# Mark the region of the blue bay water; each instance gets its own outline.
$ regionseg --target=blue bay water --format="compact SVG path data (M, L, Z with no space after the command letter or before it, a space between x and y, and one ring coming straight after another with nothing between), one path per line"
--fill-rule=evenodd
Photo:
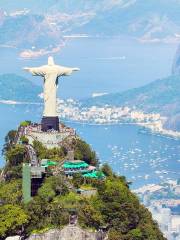
M132 88L144 85L154 80L168 76L171 72L171 68L177 45L178 44L165 44L161 43L153 44L143 44L131 39L125 38L83 38L79 39L74 39L67 41L66 45L59 53L54 54L55 62L62 65L80 67L80 71L69 77L63 78L60 80L59 91L59 96L63 98L71 98L82 99L90 96L95 92L105 92L109 93L116 92L120 92ZM37 66L45 64L47 61L47 55L36 59L23 59L19 57L20 50L16 49L4 49L0 48L1 58L0 73L14 73L24 76L37 84L42 85L42 80L37 77L33 77L29 74L23 71L23 67L28 66Z
M147 133L142 133L140 127L135 125L121 124L123 125L109 125L105 126L95 125L89 125L71 124L71 126L75 128L82 138L86 140L98 154L101 163L107 163L111 165L114 171L121 175L125 175L127 179L133 183L131 187L138 187L148 183L157 183L171 179L176 179L180 178L179 167L180 169L180 139L177 140L161 136L152 135Z
M54 55L56 62L63 65L80 67L81 71L72 75L71 77L61 79L59 89L59 97L80 99L88 97L94 92L118 92L135 87L144 85L158 78L162 78L168 76L171 71L171 67L176 48L176 44L142 44L135 41L123 38L88 38L68 41L65 47L58 53ZM96 126L74 124L69 124L77 130L77 133L92 145L93 149L97 151L101 162L108 162L118 174L127 176L128 180L133 181L133 187L139 186L147 183L158 182L169 178L178 179L178 175L180 156L180 141L175 140L159 136L139 133L139 127L132 125ZM9 130L17 128L19 122L26 119L39 122L43 111L36 106L5 105L0 103L0 148L2 149L4 137ZM47 55L36 59L23 60L19 56L20 51L16 49L0 49L1 56L0 73L15 73L26 77L38 85L42 84L42 79L30 76L21 69L26 66L37 66L46 63ZM0 165L2 166L4 162L1 156Z
M176 140L166 137L140 133L140 127L135 125L109 125L105 126L68 123L66 124L76 129L78 135L88 142L97 153L98 156L101 163L107 162L112 166L113 170L117 172L118 174L126 176L128 180L133 182L132 187L137 187L149 183L156 183L171 179L176 179L180 177L179 173L180 157L180 140ZM0 119L1 128L0 137L0 144L2 149L3 139L8 130L17 128L19 122L25 119L30 119L33 121L40 121L41 109L37 108L37 106L15 106L0 104L0 110L3 114ZM1 156L1 166L3 165L4 161Z

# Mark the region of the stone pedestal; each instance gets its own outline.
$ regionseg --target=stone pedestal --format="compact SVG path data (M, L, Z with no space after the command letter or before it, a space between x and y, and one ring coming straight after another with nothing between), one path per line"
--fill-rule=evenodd
M59 131L59 118L57 117L46 117L44 116L41 121L41 129L43 132L47 132L49 130L53 129L57 131Z

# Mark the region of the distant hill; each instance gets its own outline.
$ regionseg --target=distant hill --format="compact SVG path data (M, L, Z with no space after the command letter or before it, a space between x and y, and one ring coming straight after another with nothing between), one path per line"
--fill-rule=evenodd
M63 35L70 35L75 33L80 34L80 33L98 36L119 36L126 35L137 38L143 41L154 42L160 42L158 41L169 42L176 41L179 39L178 34L180 31L180 14L179 16L180 1L176 0L151 0L147 1L141 0L123 0L119 1L105 0L96 1L96 0L87 1L81 0L77 1L73 0L64 0L58 1L54 0L42 1L43 0L37 1L33 0L27 1L19 1L1 0L0 17L0 45L13 46L20 48L28 48L35 47L35 49L45 48L51 50L62 44L64 41Z
M83 106L92 106L94 105L99 106L103 106L107 104L114 106L127 106L141 110L147 113L159 113L164 116L168 116L168 120L165 127L173 129L180 130L180 75L173 75L167 78L158 80L139 88L137 88L120 93L115 93L89 99L83 102Z
M170 1L168 0L152 0L146 1L142 0L124 1L109 1L109 5L104 6L95 16L92 20L82 27L83 31L85 31L91 34L102 35L100 34L109 35L127 35L141 39L143 41L155 42L162 41L167 42L171 41L175 39L175 35L179 32L179 25L180 21L179 17L178 10L180 6L180 2L175 0Z
M4 14L4 12L0 12L1 16L0 21L0 44L15 47L26 48L34 46L41 48L46 47L53 43L54 44L58 42L60 44L61 40L59 33L55 33L55 31L51 28L43 15L33 14L24 13L15 15L17 14L16 13L9 15Z
M0 75L0 100L7 100L22 101L33 102L40 101L39 97L38 99L38 93L39 95L42 91L41 87L38 86L33 84L32 82L23 77L13 74L3 74L5 75Z

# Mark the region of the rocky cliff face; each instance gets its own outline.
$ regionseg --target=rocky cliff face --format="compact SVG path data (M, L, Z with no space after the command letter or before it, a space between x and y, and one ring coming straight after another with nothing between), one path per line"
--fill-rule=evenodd
M31 235L28 239L25 240L107 240L103 233L99 232L91 232L84 230L77 226L73 226L69 225L60 230L56 229L50 230L45 233L41 234L35 234Z

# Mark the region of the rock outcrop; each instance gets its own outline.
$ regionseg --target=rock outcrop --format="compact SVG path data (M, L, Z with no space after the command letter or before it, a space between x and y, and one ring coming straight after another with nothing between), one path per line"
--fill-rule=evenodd
M42 234L33 234L27 239L25 240L107 240L106 234L102 232L93 232L87 231L83 229L78 226L74 226L68 225L61 230L55 229L50 230Z

